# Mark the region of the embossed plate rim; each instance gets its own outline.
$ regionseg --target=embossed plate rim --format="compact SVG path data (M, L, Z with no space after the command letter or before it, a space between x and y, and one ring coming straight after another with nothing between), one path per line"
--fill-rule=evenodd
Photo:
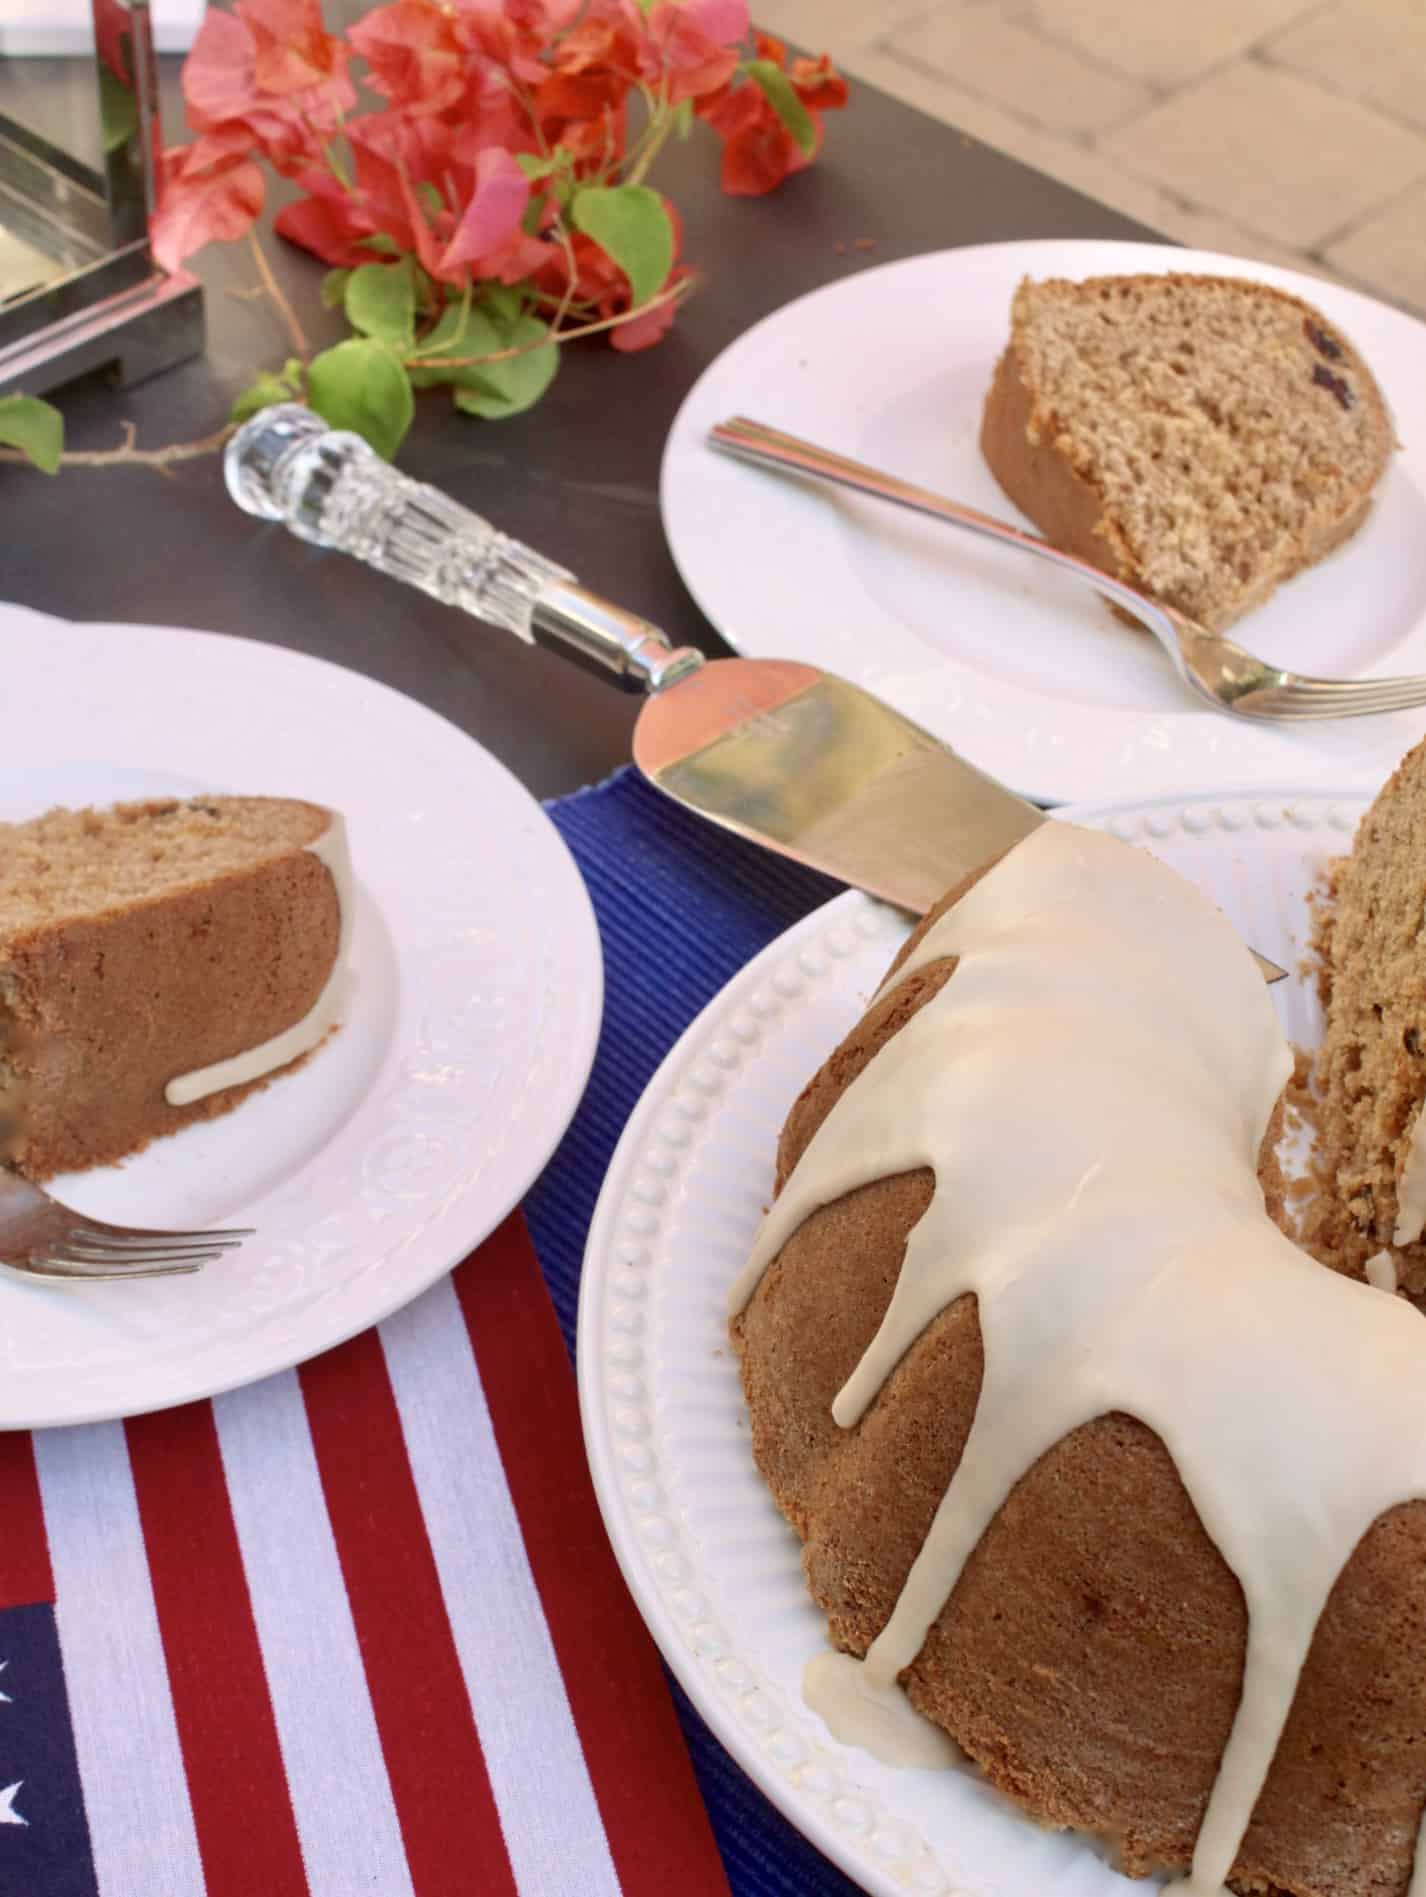
M220 788L305 794L343 809L374 943L383 927L392 953L373 967L386 1014L354 1098L340 1101L317 1153L241 1203L216 1200L213 1213L259 1230L235 1258L192 1279L69 1291L9 1282L0 1370L0 1428L102 1421L210 1396L287 1368L379 1322L451 1269L501 1221L539 1172L572 1117L594 1057L602 1010L602 958L591 902L570 853L538 803L493 756L435 711L348 668L254 640L164 627L72 623L0 603L0 653L9 692L28 709L6 762L61 774L102 759L108 769L175 774ZM152 1223L178 1222L184 1142L205 1138L204 1160L247 1125L265 1128L264 1109L338 1057L336 1042L304 1071L222 1119L155 1144L125 1180L86 1175L95 1190L153 1190ZM22 1360L25 1325L35 1327L29 1371Z
M875 1897L1127 1897L1159 1888L1113 1872L1085 1841L1038 1831L971 1774L956 1775L949 1800L925 1792L929 1774L893 1774L830 1738L787 1682L788 1658L758 1645L772 1627L815 1646L823 1624L802 1593L796 1543L780 1524L747 1452L745 1428L733 1460L742 1400L720 1322L721 1299L770 1184L770 1140L764 1137L831 1043L807 1044L811 1008L855 1018L908 924L858 892L846 892L790 929L744 968L692 1023L661 1065L630 1118L610 1166L589 1232L581 1286L577 1348L582 1420L597 1496L624 1576L666 1660L721 1743L795 1826ZM1054 816L1110 829L1186 867L1252 940L1294 972L1275 992L1288 1034L1304 1041L1316 1034L1312 992L1298 973L1307 890L1323 858L1344 851L1369 794L1357 788L1248 789L1102 801L1056 810ZM736 1177L749 1164L763 1176Z

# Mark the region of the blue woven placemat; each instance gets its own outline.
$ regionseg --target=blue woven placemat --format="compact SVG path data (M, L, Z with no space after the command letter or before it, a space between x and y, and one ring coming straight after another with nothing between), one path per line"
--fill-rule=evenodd
M595 906L604 956L606 988L603 1028L588 1089L561 1146L524 1202L527 1220L571 1354L585 1237L603 1179L626 1120L669 1048L703 1007L748 960L794 922L838 892L840 885L749 845L686 813L647 785L630 766L603 784L548 805L548 811L580 867ZM734 1897L853 1897L856 1887L807 1843L765 1799L712 1736L674 1681L670 1682Z

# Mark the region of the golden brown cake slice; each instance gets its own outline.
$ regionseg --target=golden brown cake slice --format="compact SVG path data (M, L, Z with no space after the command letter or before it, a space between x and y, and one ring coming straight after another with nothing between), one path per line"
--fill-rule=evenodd
M1013 301L1010 338L986 401L980 442L986 460L1005 492L1053 543L1213 627L1223 628L1264 601L1281 581L1327 554L1360 527L1395 444L1390 417L1372 373L1343 332L1303 300L1249 280L1170 274L1021 283Z
M342 959L352 906L341 818L311 803L273 798L216 797L124 804L109 810L55 810L23 824L0 824L0 1107L9 1158L32 1179L120 1159L189 1122L226 1112L271 1075L299 1060L335 1026L342 1004Z
M1335 863L1314 930L1326 1030L1315 1064L1317 1193L1303 1213L1301 1236L1318 1257L1356 1276L1386 1277L1419 1298L1426 1293L1426 1114L1426 894L1426 747L1425 743L1411 752L1378 795L1359 826L1350 855Z

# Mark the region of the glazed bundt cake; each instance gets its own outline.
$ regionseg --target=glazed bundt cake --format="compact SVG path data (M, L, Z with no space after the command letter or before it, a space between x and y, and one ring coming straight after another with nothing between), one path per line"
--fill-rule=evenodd
M1264 984L1227 921L1166 866L1108 835L1047 823L940 905L913 934L867 1012L797 1100L781 1136L777 1195L731 1303L757 1463L804 1546L805 1574L836 1648L809 1668L806 1693L836 1735L891 1758L931 1757L946 1735L1036 1819L1107 1838L1127 1872L1186 1871L1195 1897L1234 1891L1310 1897L1406 1897L1426 1793L1426 1328L1410 1303L1320 1266L1284 1234L1266 1207L1259 1169L1293 1064Z
M108 810L56 810L22 824L0 824L0 1155L34 1180L119 1159L187 1123L226 1112L273 1075L307 1055L338 1023L344 999L344 963L353 907L342 819L316 805L286 798L217 797L123 804Z

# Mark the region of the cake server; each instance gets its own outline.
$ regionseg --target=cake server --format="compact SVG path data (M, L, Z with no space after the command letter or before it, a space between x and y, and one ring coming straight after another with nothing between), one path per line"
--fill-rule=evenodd
M648 695L633 735L633 759L645 778L677 802L729 830L916 914L924 913L952 884L1000 854L1046 820L1043 814L871 694L819 668L789 660L707 659L693 647L673 648L653 624L581 587L571 573L499 531L437 489L415 482L380 459L358 435L332 429L305 407L285 403L260 412L234 435L226 451L226 482L236 503L254 516L284 522L298 537L348 554L525 641L554 647L627 689ZM1259 957L1268 981L1285 972Z

